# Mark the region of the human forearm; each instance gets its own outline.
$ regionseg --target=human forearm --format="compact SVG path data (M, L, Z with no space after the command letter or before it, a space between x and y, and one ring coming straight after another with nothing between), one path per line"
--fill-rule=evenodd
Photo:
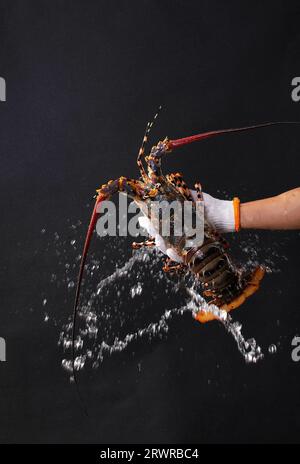
M273 197L264 199L245 203L242 203L240 207L240 214L241 228L246 229L300 229L300 187Z

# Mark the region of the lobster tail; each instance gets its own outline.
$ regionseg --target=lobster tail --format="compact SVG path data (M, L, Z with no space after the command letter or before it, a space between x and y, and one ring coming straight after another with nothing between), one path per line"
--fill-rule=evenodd
M258 290L260 282L264 275L265 271L262 267L258 267L252 272L244 272L236 268L229 257L219 236L214 237L211 235L206 237L205 241L200 247L192 249L186 255L185 262L189 267L190 271L195 274L200 282L203 289L203 295L208 304L212 304L228 312L238 307L244 303L246 299ZM200 310L195 318L202 323L210 321L216 318L212 312Z
M259 266L253 271L245 278L244 277L242 285L236 296L231 299L231 301L219 305L219 309L229 312L237 308L243 304L247 298L248 298L252 295L259 289L260 283L263 278L265 273L265 269L263 267ZM200 310L195 317L195 319L202 323L205 323L216 319L216 317L213 313L205 311Z

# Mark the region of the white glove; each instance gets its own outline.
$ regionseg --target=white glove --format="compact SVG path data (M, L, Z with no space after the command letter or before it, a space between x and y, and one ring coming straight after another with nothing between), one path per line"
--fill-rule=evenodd
M235 211L235 202L237 202L236 208L239 209L239 200L237 199L230 201L217 199L208 194L203 192L205 218L210 224L213 227L219 232L232 232L240 229L237 219L238 214ZM178 255L174 249L167 247L163 238L155 229L148 217L142 215L139 219L139 223L142 228L146 229L149 235L155 239L155 243L161 252L165 254L174 261L182 262L182 258ZM195 190L190 190L192 196L195 202L197 200L197 194Z
M151 222L147 216L142 216L140 217L139 218L139 223L142 228L146 229L149 235L155 239L155 243L157 247L161 252L165 254L171 259L174 261L178 262L182 262L183 260L176 252L175 250L171 248L167 248L167 247L163 238L155 229Z
M233 232L237 230L236 225L235 213L234 208L234 201L220 200L215 198L208 194L203 191L204 207L204 211L205 217L210 224L219 232L224 233L229 232ZM195 202L197 200L197 194L195 190L190 190L192 196Z

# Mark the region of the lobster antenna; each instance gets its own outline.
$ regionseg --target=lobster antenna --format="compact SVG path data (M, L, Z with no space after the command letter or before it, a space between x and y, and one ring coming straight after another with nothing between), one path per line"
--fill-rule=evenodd
M153 126L156 121L157 117L158 119L159 114L162 109L162 108L161 104L158 108L158 109L155 115L154 115L153 119L149 124L148 122L149 126L147 130L146 128L146 134L144 135L148 136Z
M97 212L98 206L103 197L98 194L95 204L91 217L85 241L81 259L77 283L74 303L73 310L72 338L72 368L74 381L79 399L83 408L85 415L88 416L84 401L80 391L76 373L75 364L75 344L76 324L77 320L78 306L83 275L86 259L88 252L92 236L95 226L98 214Z
M277 121L273 122L267 122L259 124L253 125L237 128L233 128L221 130L210 131L187 137L168 141L168 147L171 151L174 148L182 146L196 141L201 140L218 135L229 133L246 131L265 127L277 125L288 124L300 124L300 121Z
M147 177L146 173L142 164L142 163L141 159L143 155L144 157L145 147L148 141L148 137L151 130L162 108L161 104L158 108L158 109L151 122L148 122L146 126L145 132L143 138L141 147L140 147L137 159L137 163L141 170L144 176Z

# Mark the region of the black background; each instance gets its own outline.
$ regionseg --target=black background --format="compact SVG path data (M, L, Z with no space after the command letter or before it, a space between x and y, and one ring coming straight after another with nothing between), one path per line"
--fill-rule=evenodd
M232 339L215 323L200 327L189 315L173 320L167 339L141 342L108 360L96 372L87 370L80 376L82 392L89 406L89 418L84 417L74 389L61 368L62 354L57 342L59 328L43 322L41 303L43 295L53 292L48 276L57 268L57 256L44 248L42 228L68 238L67 219L88 222L91 209L86 207L96 187L108 180L121 176L138 177L135 158L146 123L161 103L164 109L152 136L153 142L167 135L176 138L203 131L272 120L300 120L300 104L291 100L291 80L300 73L299 1L185 1L181 0L99 1L0 1L0 74L7 82L7 102L0 102L1 162L1 288L0 335L7 339L7 362L0 365L0 443L63 443L298 442L300 433L299 400L300 365L291 361L291 340L300 331L299 298L299 233L266 232L260 234L262 252L274 246L287 258L280 263L281 272L267 275L259 292L235 314L245 325L246 335L255 335L266 352L266 359L257 365L245 365ZM167 160L165 170L182 170L189 185L200 179L205 191L217 196L224 192L230 197L238 194L243 201L269 196L299 185L300 137L298 127L272 128L210 140L183 149ZM72 310L71 297L65 305L60 294L51 294L65 321ZM267 355L268 344L281 341L276 356ZM142 361L143 370L136 368Z

